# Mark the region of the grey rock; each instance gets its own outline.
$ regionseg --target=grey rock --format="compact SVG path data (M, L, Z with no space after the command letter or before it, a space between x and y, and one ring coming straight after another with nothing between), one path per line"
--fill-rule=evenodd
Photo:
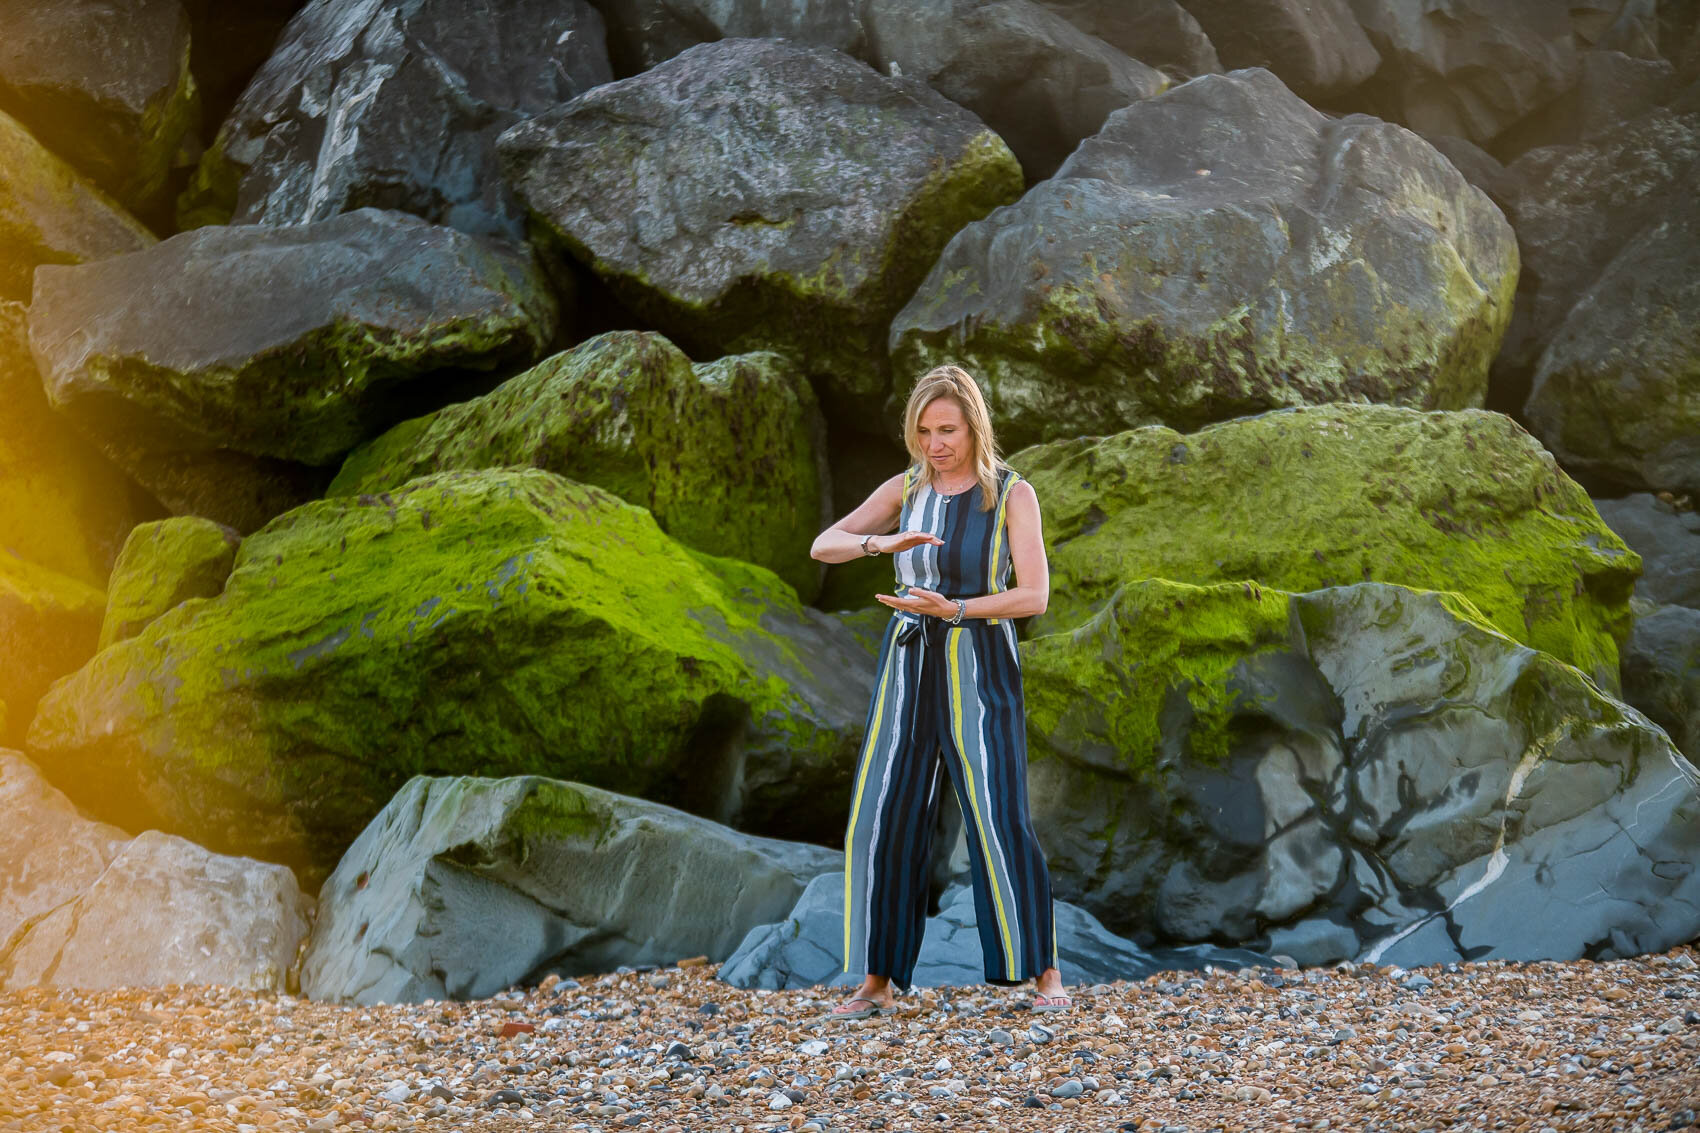
M1427 140L1473 185L1481 189L1499 206L1510 197L1511 189L1504 165L1492 155L1468 140L1454 135L1426 135Z
M28 922L75 898L96 880L129 839L129 835L112 825L88 820L19 753L0 749L0 811L7 819L0 827L0 954L4 954L7 940Z
M1454 134L1485 145L1523 117L1568 90L1577 76L1575 32L1569 7L1540 0L1450 0L1443 7L1418 0L1346 0L1382 61L1370 85L1374 96L1366 100L1384 115L1425 133Z
M3 10L4 36L0 36L0 110L19 118L44 143L106 191L128 205L144 208L157 205L182 143L191 139L198 122L198 102L190 65L190 20L179 0L132 0L121 4L100 0L11 0Z
M833 49L859 57L865 39L860 0L596 0L607 23L609 48L624 75L647 70L697 44L732 38L781 38Z
M915 375L946 359L965 365L987 388L1005 443L1017 447L1043 438L1102 433L1158 420L1185 429L1274 406L1354 399L1441 409L1480 404L1518 275L1515 239L1497 208L1429 145L1402 128L1359 116L1333 121L1304 104L1266 70L1204 76L1116 112L1050 179L957 235L890 330L895 371Z
M1671 491L1700 498L1700 275L1693 268L1700 256L1700 204L1690 199L1679 212L1653 221L1613 257L1558 324L1536 365L1524 412L1531 428L1567 469L1594 482Z
M1052 1097L1060 1099L1073 1098L1079 1098L1084 1092L1084 1085L1079 1079L1069 1079L1064 1082L1052 1088L1049 1092Z
M1498 634L1458 599L1371 582L1286 597L1229 586L1205 590L1134 581L1074 633L1037 638L1022 646L1030 726L1030 786L1034 821L1059 894L1096 910L1111 928L1155 930L1164 940L1235 939L1318 963L1351 945L1355 933L1358 957L1409 967L1464 958L1555 959L1620 956L1663 950L1700 933L1700 874L1689 866L1700 846L1700 775L1640 713L1606 696L1580 672ZM1201 687L1173 689L1162 703L1157 750L1121 749L1113 738L1118 707L1095 701L1091 689L1120 688L1167 679L1157 658L1180 649ZM1232 641L1166 640L1163 618L1249 617L1252 597L1268 605ZM1108 844L1080 832L1116 830ZM1142 643L1124 659L1122 642Z
M686 955L728 956L753 926L771 921L795 904L806 879L834 866L838 853L816 846L750 837L671 808L580 785L534 777L433 779L421 777L409 782L355 842L324 886L302 973L302 992L315 999L365 1003L484 997L512 984L535 981L550 971L610 970L617 964L670 963Z
M91 989L203 984L282 992L308 926L311 905L286 867L215 854L181 838L149 830L125 845L100 876L76 897L54 909L14 937L0 964L0 987L10 990L31 986Z
M76 263L137 250L156 242L152 232L80 177L74 169L40 143L20 122L0 111L0 233L0 299L29 303L35 267L43 263Z
M1700 512L1679 509L1653 495L1642 493L1615 499L1596 499L1594 503L1601 517L1642 559L1642 574L1636 585L1637 596L1659 604L1674 604L1700 609Z
M1266 947L1270 952L1291 956L1300 967L1312 967L1329 964L1354 957L1361 951L1361 942L1357 932L1349 926L1322 918L1305 918L1290 923L1270 928L1264 937L1250 943L1255 947Z
M1081 140L1097 132L1110 112L1161 92L1169 83L1163 74L1084 32L1058 14L1028 0L864 0L863 15L867 33L866 59L880 70L922 80L949 99L969 109L1002 137L1019 159L1030 183L1050 176Z
M1183 7L1196 18L1227 68L1265 67L1274 72L1288 86L1308 100L1340 93L1360 84L1375 72L1381 58L1354 16L1350 0L1180 0Z
M803 359L822 379L821 393L865 410L877 407L887 381L882 359L886 327L956 230L1020 194L1020 169L1004 144L972 115L913 79L890 79L835 51L780 41L738 39L698 45L640 75L601 87L509 130L498 143L504 170L554 250L586 262L631 308L696 357L771 348Z
M498 5L465 4L452 0L316 0L295 16L225 122L207 155L184 205L185 222L300 225L366 206L395 209L471 233L523 239L524 212L500 178L493 149L498 135L516 122L612 79L601 16L586 0L510 0Z
M753 929L721 968L718 976L733 986L778 989L859 983L862 974L843 971L843 878L841 872L814 877L785 920ZM1267 963L1267 957L1248 951L1205 946L1148 950L1110 933L1094 916L1077 906L1059 900L1054 906L1060 967L1067 981L1084 984L1142 978L1156 971ZM984 983L985 973L977 930L972 889L958 884L945 891L938 916L928 918L913 979L914 986L972 986Z
M1216 49L1194 16L1175 0L1038 0L1043 6L1134 59L1181 79L1222 70Z
M117 463L177 514L200 514L246 532L317 491L326 477L313 468L328 465L399 416L394 402L405 385L417 411L452 393L454 384L436 372L451 368L486 369L535 359L553 335L556 309L532 263L508 249L398 213L366 209L291 229L244 226L189 231L144 250L80 265L38 268L30 320L30 341L50 400Z
M1623 657L1623 694L1625 701L1640 710L1669 735L1679 751L1700 756L1700 608L1668 605L1638 617Z
M1497 398L1519 405L1528 399L1537 366L1576 312L1581 315L1575 330L1601 321L1600 307L1656 323L1659 308L1645 309L1634 272L1658 265L1660 248L1641 237L1672 224L1672 239L1691 238L1696 207L1688 189L1700 171L1700 84L1670 102L1626 124L1596 143L1542 147L1521 155L1507 167L1506 212L1516 230L1525 268L1512 323L1493 373ZM1569 394L1561 380L1545 397L1555 403L1548 419L1569 399L1597 398L1599 411L1564 414L1577 422L1577 442L1541 431L1542 440L1563 460L1577 444L1599 444L1598 431L1625 410L1644 413L1667 401L1681 380L1664 374L1646 397L1639 393L1628 407L1610 402L1615 370L1609 368ZM1638 341L1622 353L1631 370L1637 365ZM1656 421L1651 443L1669 435L1670 424ZM1690 277L1680 274L1663 282L1682 291ZM1655 357L1668 357L1677 346L1656 342ZM1604 291L1598 285L1609 272L1616 277ZM1634 425L1627 420L1616 426L1619 432ZM1563 356L1554 365L1563 371Z

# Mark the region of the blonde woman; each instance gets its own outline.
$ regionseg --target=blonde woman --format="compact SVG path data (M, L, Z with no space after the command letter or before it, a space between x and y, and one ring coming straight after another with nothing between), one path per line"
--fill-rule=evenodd
M845 969L866 974L855 995L833 1010L833 1018L866 1018L893 1007L892 985L907 990L923 937L929 843L941 794L941 777L947 775L961 805L970 852L978 928L988 983L1011 986L1035 979L1034 1011L1062 1011L1072 1006L1058 973L1048 869L1028 818L1024 703L1014 620L1045 611L1049 584L1037 497L1031 485L1000 462L987 406L974 379L958 366L940 366L922 377L907 402L903 431L912 466L883 483L858 508L816 538L811 553L818 560L841 563L865 555L893 555L896 591L877 598L895 611L883 638L862 755L856 771L845 848Z

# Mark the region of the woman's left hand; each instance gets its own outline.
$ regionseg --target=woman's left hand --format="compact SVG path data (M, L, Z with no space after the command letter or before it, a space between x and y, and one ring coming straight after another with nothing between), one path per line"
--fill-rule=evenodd
M912 586L902 595L877 594L876 599L887 606L913 613L937 616L949 619L957 614L957 602L931 590Z

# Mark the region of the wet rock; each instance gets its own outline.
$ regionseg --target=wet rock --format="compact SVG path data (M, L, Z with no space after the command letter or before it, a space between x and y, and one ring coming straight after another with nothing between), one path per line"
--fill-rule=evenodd
M1096 133L1112 111L1161 92L1169 83L1161 73L1086 33L1042 5L1023 0L865 0L862 11L867 34L866 58L879 70L920 79L952 101L966 107L994 130L1017 156L1030 183L1050 176L1081 140Z
M1700 776L1661 732L1598 691L1580 672L1488 629L1478 612L1458 597L1369 583L1290 596L1244 583L1201 587L1131 580L1091 622L1024 644L1033 815L1058 894L1095 910L1110 927L1150 928L1168 940L1236 939L1293 954L1295 943L1269 931L1319 918L1352 928L1365 958L1409 967L1475 955L1544 960L1659 950L1700 930L1700 876L1681 866L1700 843Z
M193 836L211 847L326 869L413 773L496 769L567 776L634 794L647 792L753 828L810 831L841 815L872 676L860 651L830 617L803 609L780 580L756 567L689 552L661 533L648 512L541 470L501 469L423 477L393 492L310 503L245 539L220 596L183 604L99 655L44 702L31 730L30 749L58 783L95 812Z
M838 854L820 847L750 837L670 808L571 783L528 777L507 779L412 779L360 836L326 883L302 973L302 990L312 998L370 1003L482 997L553 970L576 972L663 962L694 954L724 959L749 929L790 909L808 877L833 866Z
M453 386L440 371L453 367L482 369L534 360L552 336L556 311L533 265L507 250L403 214L366 209L313 224L287 228L244 226L195 230L135 253L76 266L40 268L30 315L31 342L51 402L120 465L177 514L199 514L247 532L311 494L327 477L316 472L393 420L400 389L429 405L434 386Z
M1201 584L1246 579L1284 590L1303 591L1367 580L1462 593L1502 632L1580 667L1605 689L1617 688L1620 643L1628 637L1636 560L1539 444L1509 418L1485 412L1425 413L1388 407L1339 405L1269 413L1184 435L1159 427L1038 446L1010 457L1043 500L1053 594L1049 610L1028 627L1035 635L1080 625L1123 582L1151 576Z
M1019 195L1020 173L1007 147L972 115L914 80L887 78L833 50L776 41L742 39L703 44L629 79L609 84L508 130L499 145L504 171L555 248L589 265L632 309L696 357L770 348L804 358L833 402L877 408L887 380L881 360L886 328L956 229ZM610 162L627 172L616 179L606 175Z
M957 235L890 330L896 373L917 376L935 362L959 361L982 381L1008 445L1110 431L1158 421L1183 429L1279 406L1348 399L1439 409L1480 404L1518 275L1515 239L1496 207L1430 146L1403 129L1363 117L1330 120L1304 104L1266 70L1203 77L1114 113L1099 134L1083 143L1052 179Z
M1182 5L1208 34L1225 68L1264 67L1274 72L1289 87L1307 99L1342 93L1373 75L1381 58L1354 17L1351 0L1181 0Z
M1043 6L1134 59L1181 79L1222 70L1215 48L1195 17L1175 0L1038 0Z
M1669 735L1678 749L1686 753L1700 753L1700 608L1670 605L1656 608L1636 618L1634 630L1623 656L1623 693L1625 701L1643 712Z
M807 602L819 591L822 567L808 556L814 533L832 521L826 510L829 488L821 466L825 430L812 391L800 372L776 354L736 355L697 365L659 334L620 330L596 337L502 384L490 395L403 423L352 454L326 493L331 496L379 493L423 474L445 470L530 465L606 489L650 510L665 533L694 549L756 563L778 573Z
M130 534L119 557L108 587L107 603L98 647L102 649L135 635L161 615L192 598L212 598L218 596L232 568L240 539L233 530L198 517L180 517L138 525Z
M1700 608L1700 512L1679 509L1658 497L1642 493L1615 499L1595 499L1595 506L1603 520L1642 558L1642 574L1636 585L1636 595L1656 603Z
M496 171L495 140L509 125L612 79L600 14L585 0L512 0L492 7L431 0L317 0L295 16L223 125L182 204L185 223L303 224L362 207L394 209L470 233L522 240L524 213Z
M147 229L82 178L70 165L44 147L15 118L0 112L0 300L30 301L34 269L42 263L76 263L142 249L156 241Z
M24 123L36 137L114 197L131 206L150 207L158 203L181 146L190 139L198 121L198 100L190 66L190 21L179 0L135 0L120 5L97 0L34 0L7 5L5 38L0 39L0 109Z
M813 878L785 920L753 929L719 971L721 979L738 987L775 989L858 983L862 974L843 972L844 895L842 871ZM1149 951L1110 933L1095 917L1075 905L1058 901L1055 907L1059 959L1071 982L1088 983L1112 979L1139 979L1156 971L1265 962L1265 958L1248 951L1201 947ZM927 920L913 982L917 987L972 986L984 982L985 976L971 888L959 884L945 891L938 915Z

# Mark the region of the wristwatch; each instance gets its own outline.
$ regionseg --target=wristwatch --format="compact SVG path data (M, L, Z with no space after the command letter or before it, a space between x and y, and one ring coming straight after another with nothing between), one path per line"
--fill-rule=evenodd
M863 554L870 557L877 557L879 553L877 550L870 550L868 546L869 541L877 533L871 533L863 536L860 543Z
M955 616L950 619L948 624L953 625L960 625L965 613L966 600L958 599L954 600L958 609Z

